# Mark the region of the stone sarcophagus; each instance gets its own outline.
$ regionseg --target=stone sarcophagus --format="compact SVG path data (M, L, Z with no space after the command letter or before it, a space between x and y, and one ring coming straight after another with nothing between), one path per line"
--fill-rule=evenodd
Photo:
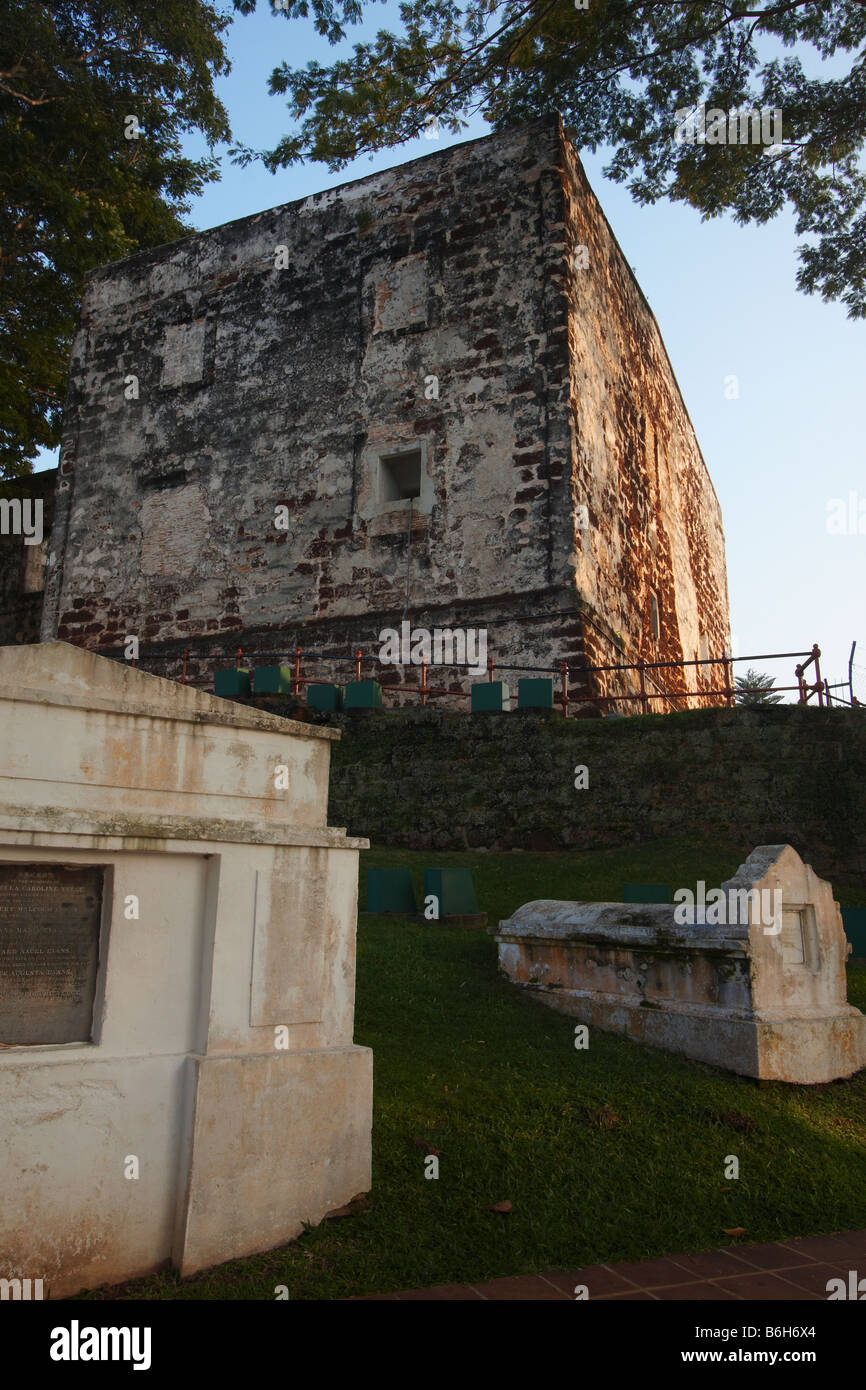
M830 884L819 878L789 845L758 846L733 878L707 894L702 885L675 893L675 905L537 901L526 904L494 930L501 971L539 1000L592 1026L752 1077L803 1084L821 1083L852 1075L866 1065L866 1017L847 1003L845 965L850 949Z

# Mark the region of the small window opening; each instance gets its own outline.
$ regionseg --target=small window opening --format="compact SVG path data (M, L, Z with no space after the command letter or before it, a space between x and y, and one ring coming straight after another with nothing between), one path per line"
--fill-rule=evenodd
M408 452L380 457L380 502L388 502L421 498L421 478L422 456L420 449Z
M655 593L650 590L650 621L652 636L654 641L658 642L660 635L660 620L658 599Z

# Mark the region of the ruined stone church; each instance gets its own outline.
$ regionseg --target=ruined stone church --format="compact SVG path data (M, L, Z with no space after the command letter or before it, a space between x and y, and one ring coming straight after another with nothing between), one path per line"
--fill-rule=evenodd
M730 641L724 543L719 505L656 323L556 117L459 145L108 266L88 278L74 347L45 580L41 633L119 656L127 635L138 636L144 669L177 676L186 649L192 675L231 663L238 647L252 666L287 658L298 644L319 678L345 679L316 661L376 652L378 634L408 618L415 627L487 628L489 652L497 663L547 668L720 657ZM604 693L614 679L602 674L585 683ZM661 684L682 689L682 673L669 671ZM721 682L708 672L687 682Z

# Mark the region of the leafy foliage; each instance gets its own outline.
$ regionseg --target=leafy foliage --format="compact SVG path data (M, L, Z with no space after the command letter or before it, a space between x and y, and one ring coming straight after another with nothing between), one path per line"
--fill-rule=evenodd
M798 288L845 302L850 317L866 317L866 180L859 161L866 135L866 0L584 0L498 0L402 0L400 35L383 30L328 66L313 62L298 70L282 62L269 79L271 93L288 93L290 114L300 127L261 156L272 171L306 158L321 161L337 171L359 154L391 147L422 134L430 117L455 134L465 127L467 114L480 111L496 130L559 109L576 144L591 151L608 144L615 151L605 173L628 186L637 201L646 205L664 197L689 204L706 219L730 212L739 223L765 223L790 205L800 234ZM772 151L760 143L676 142L677 115L703 102L709 110L782 110L782 140ZM313 15L317 29L335 45L362 16L362 0L270 0L272 9L293 18ZM811 76L803 62L807 56L815 67L849 53L857 56L843 76ZM240 147L234 153L242 164L256 154ZM235 0L247 12L256 0Z
M735 677L736 703L741 706L748 707L775 705L782 702L782 695L771 692L775 679L749 668L744 675Z
M180 133L198 129L212 145L231 137L226 112L213 91L213 76L229 71L221 36L231 20L205 0L0 0L0 178L3 196L0 211L0 477L26 475L38 448L57 444L68 358L84 276L98 265L183 236L190 197L218 175L213 157L192 160L181 156ZM141 127L139 138L128 138L133 114Z

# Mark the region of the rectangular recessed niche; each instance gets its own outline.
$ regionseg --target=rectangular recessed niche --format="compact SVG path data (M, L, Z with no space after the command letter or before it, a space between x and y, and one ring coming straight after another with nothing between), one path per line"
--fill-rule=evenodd
M806 964L806 953L802 917L800 911L784 909L782 915L781 941L784 964Z
M807 970L820 970L822 958L817 940L817 924L812 903L785 902L781 911L781 929L780 934L781 956L784 966L805 966Z
M814 972L820 968L820 957L814 911L810 904L796 905L784 904L782 912L782 925L780 940L784 965L802 965Z
M379 502L383 503L420 498L421 492L422 454L420 449L399 453L379 456Z
M7 1047L91 1041L98 966L104 874L102 867L73 867L56 863L3 863L0 867L0 1042Z
M157 470L139 477L139 486L143 488L150 488L162 490L184 485L189 481L189 474L183 466L169 471Z

